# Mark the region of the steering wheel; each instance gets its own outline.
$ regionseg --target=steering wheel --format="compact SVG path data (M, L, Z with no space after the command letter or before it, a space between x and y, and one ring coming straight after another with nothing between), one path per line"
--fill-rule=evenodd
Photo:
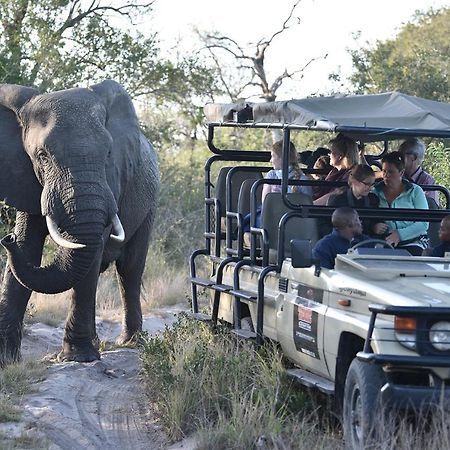
M381 239L369 238L371 239L366 239L354 245L350 248L350 250L354 250L367 244L383 244L383 247L393 249L395 248L392 245Z

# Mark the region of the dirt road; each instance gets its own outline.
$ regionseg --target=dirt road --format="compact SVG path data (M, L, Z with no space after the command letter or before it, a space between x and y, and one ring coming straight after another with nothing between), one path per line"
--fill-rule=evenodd
M138 350L124 348L102 353L102 360L91 363L55 363L49 365L47 378L37 386L38 392L23 398L23 422L17 425L12 424L1 427L0 431L11 436L24 432L43 438L48 444L49 449L78 450L92 449L137 450L183 449L188 450L192 445L187 441L171 447L166 437L151 415L148 400L143 392L139 374L140 366ZM37 359L46 353L59 350L63 330L36 324L27 328L23 344L24 357ZM161 310L157 315L146 317L144 328L152 333L162 329L174 320L174 310ZM111 339L119 334L119 324L114 322L102 322L97 325L100 339Z

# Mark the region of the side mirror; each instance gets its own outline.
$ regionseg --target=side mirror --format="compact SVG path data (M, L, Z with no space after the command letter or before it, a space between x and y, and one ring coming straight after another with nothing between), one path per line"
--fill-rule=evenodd
M294 239L290 241L291 251L291 261L292 267L297 268L306 268L310 267L315 266L315 275L318 276L320 275L320 265L317 259L313 258L312 249L312 245L310 240L304 240Z

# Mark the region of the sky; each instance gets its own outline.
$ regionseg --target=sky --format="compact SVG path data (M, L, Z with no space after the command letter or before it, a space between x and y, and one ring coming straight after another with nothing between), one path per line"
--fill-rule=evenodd
M266 55L266 64L269 80L283 72L285 68L293 70L303 67L312 57L320 59L307 67L301 80L287 83L280 88L277 99L299 98L316 93L323 93L336 88L328 79L328 75L333 72L341 72L341 79L346 79L351 73L352 68L350 55L347 50L359 48L367 42L373 45L376 41L394 37L403 24L407 23L417 10L427 10L431 7L437 8L450 5L450 0L301 0L294 15L300 18L300 23L286 31L274 41ZM157 31L163 49L168 49L174 46L179 50L191 53L194 47L193 27L209 31L215 30L234 39L244 46L249 43L271 35L278 30L289 13L294 0L155 0L151 22L142 25ZM359 44L355 42L353 35L360 31ZM321 59L327 53L327 59Z

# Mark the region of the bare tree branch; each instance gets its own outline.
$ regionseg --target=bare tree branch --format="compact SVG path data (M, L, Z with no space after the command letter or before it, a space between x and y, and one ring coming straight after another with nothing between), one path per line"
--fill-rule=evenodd
M146 3L127 3L123 5L115 7L111 6L101 6L99 0L93 0L88 8L75 16L73 16L76 6L80 4L80 0L72 0L72 4L66 19L59 29L55 32L61 36L67 28L72 28L87 16L97 14L102 11L110 11L127 17L131 19L131 11L137 8L148 8L154 4L154 0Z
M282 84L285 78L293 79L294 75L301 73L302 74L300 78L300 79L304 77L303 73L310 64L316 61L327 58L328 54L318 57L312 58L301 68L289 73L286 68L284 73L278 76L273 82L270 88L270 92L276 92Z
M300 18L296 17L297 21L293 21L295 12L302 0L295 0L281 26L267 38L263 38L253 44L249 44L254 51L254 55L248 53L240 43L228 36L215 33L202 33L196 30L199 37L204 43L203 50L207 50L219 74L219 78L231 100L234 101L237 95L241 95L247 87L256 86L261 90L259 96L267 101L272 101L276 99L277 92L284 80L288 78L293 79L294 75L304 72L310 64L319 59L326 58L326 55L309 60L302 68L288 72L286 68L283 73L275 77L273 81L269 81L267 76L265 62L266 51L275 40L287 30L293 26L300 24ZM229 64L225 64L223 60L219 55L221 51L223 55L234 58L235 62L234 70L244 73L248 73L246 77L240 77L239 86L232 88L227 81L224 73L227 69Z
M268 39L264 40L264 38L257 42L257 47L262 46L266 48L271 44L275 37L281 34L286 30L292 26L288 24L292 17L295 10L298 5L302 0L297 0L292 7L290 12L288 16L283 23L281 29L273 33L271 37ZM297 24L300 24L300 18L297 18L298 20Z

